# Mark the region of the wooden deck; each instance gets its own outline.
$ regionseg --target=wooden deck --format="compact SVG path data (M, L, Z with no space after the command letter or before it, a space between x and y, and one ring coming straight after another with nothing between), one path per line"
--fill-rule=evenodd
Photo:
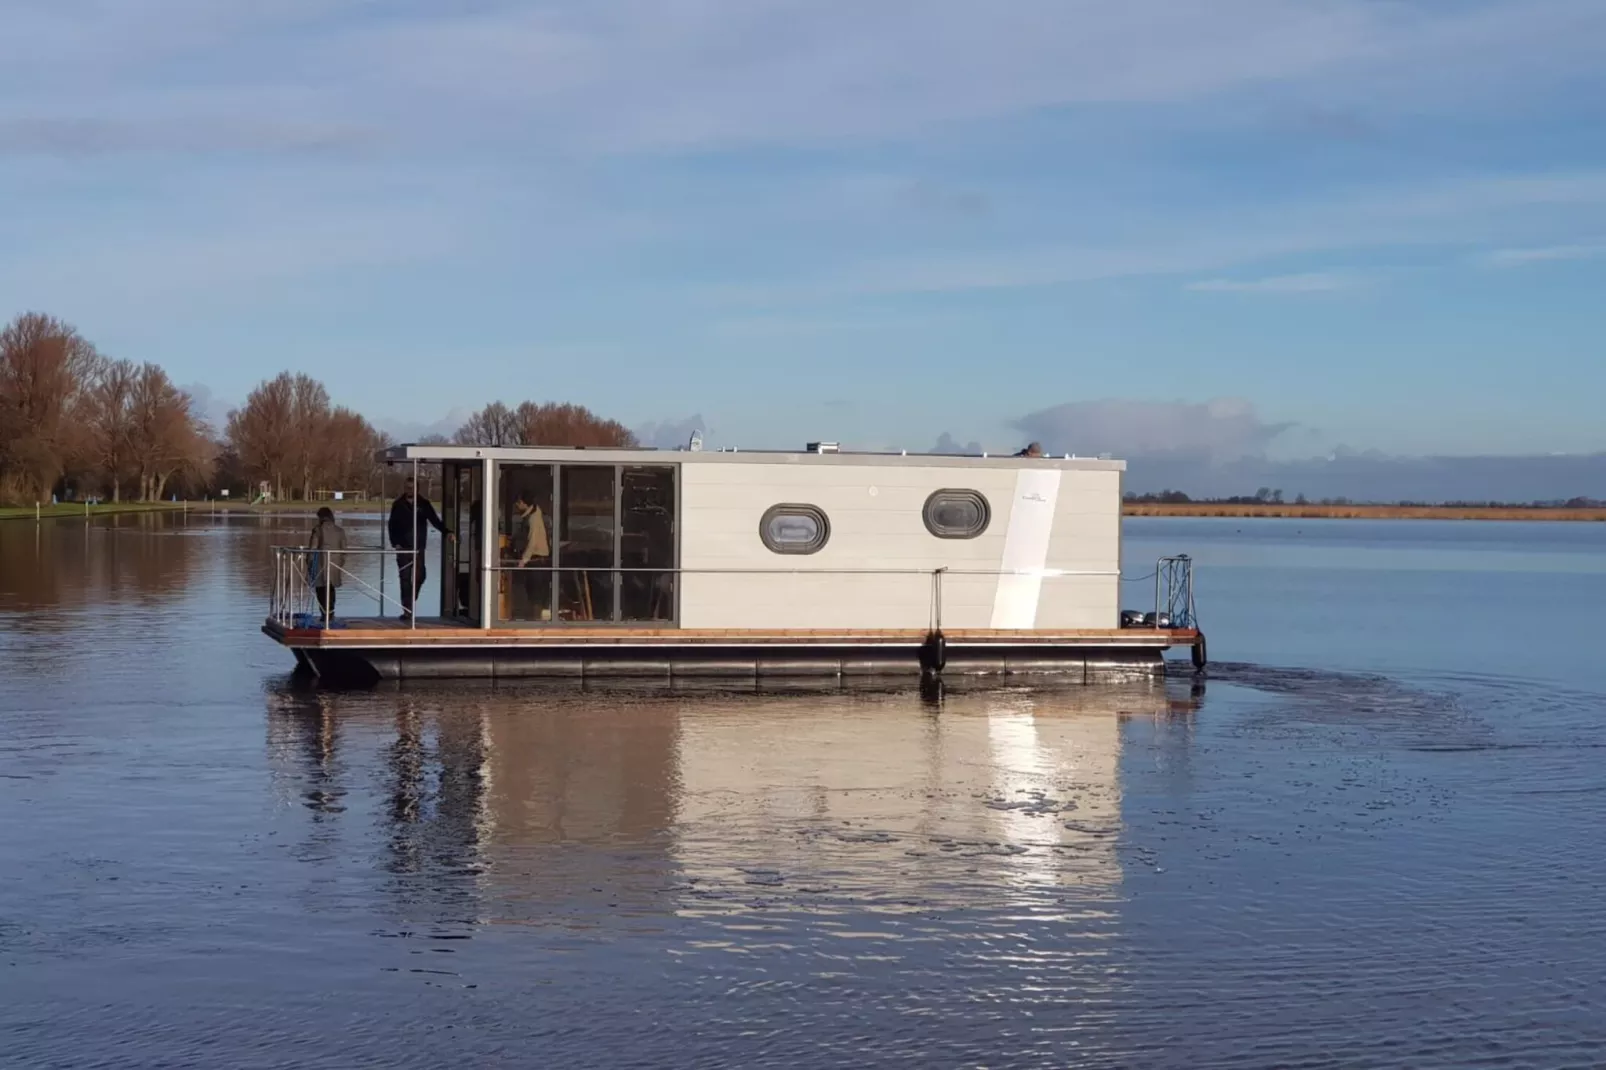
M699 629L598 625L542 626L482 629L449 620L421 618L413 625L394 618L341 618L337 629L291 629L269 619L262 631L285 647L307 649L528 648L532 649L634 647L918 647L928 639L926 629ZM1195 646L1199 632L1185 629L1115 628L1070 630L1009 629L965 629L943 630L948 647L1046 647L1066 649L1128 649L1157 650Z

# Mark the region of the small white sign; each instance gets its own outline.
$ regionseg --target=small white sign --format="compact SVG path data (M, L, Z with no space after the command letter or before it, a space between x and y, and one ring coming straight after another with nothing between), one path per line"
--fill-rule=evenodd
M343 492L337 491L333 493L334 500L339 501L343 500Z

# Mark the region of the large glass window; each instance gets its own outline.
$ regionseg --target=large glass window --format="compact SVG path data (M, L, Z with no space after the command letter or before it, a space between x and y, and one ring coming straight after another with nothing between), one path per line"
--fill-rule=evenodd
M614 576L617 522L614 466L560 466L560 487L558 555L558 620L583 622L614 620Z
M499 598L496 619L516 623L669 622L675 620L678 553L676 528L676 467L583 464L502 464L498 465Z
M549 464L534 465L504 464L499 466L497 519L499 551L498 598L498 617L507 622L550 622L553 618L554 593L553 544L554 467Z
M620 517L620 620L636 622L666 622L675 618L675 470L671 467L624 467L621 472Z

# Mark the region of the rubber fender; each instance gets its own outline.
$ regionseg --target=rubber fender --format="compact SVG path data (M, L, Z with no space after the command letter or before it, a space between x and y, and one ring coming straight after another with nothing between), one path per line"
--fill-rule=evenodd
M942 631L929 632L921 648L920 660L922 668L928 672L939 673L946 665L946 641Z
M1192 663L1196 670L1203 670L1207 664L1207 657L1206 638L1203 632L1200 632L1196 641L1191 650Z

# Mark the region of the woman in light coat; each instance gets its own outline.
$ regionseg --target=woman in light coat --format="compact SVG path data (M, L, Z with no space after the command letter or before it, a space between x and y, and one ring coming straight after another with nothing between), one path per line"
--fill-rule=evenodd
M317 514L317 522L307 543L310 551L308 569L309 580L313 583L320 610L326 619L332 619L335 611L336 595L342 581L344 563L335 554L347 549L346 533L336 520L333 511L327 507L321 507Z

